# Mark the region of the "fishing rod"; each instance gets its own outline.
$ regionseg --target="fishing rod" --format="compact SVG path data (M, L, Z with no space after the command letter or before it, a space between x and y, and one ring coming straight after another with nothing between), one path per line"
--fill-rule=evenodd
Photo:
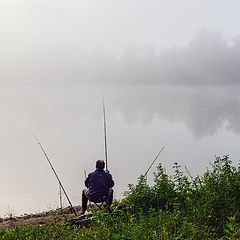
M73 207L71 202L61 182L55 170L54 169L52 164L51 163L49 158L48 157L48 156L45 151L40 142L34 134L33 136L40 147L46 158L54 173L59 183L59 184L63 191L70 205L70 208L75 215L76 217L77 215L77 214L74 208Z
M193 183L193 179L194 180L186 166L185 167L185 168L188 174L192 181Z
M63 208L62 196L62 192L61 189L62 191L61 186L59 183L59 188L60 202L60 210L62 214Z
M107 163L108 159L107 146L107 132L106 127L107 129L106 124L106 113L105 108L104 97L102 97L103 103L103 113L104 129L104 139L105 153L106 169L107 171L108 169L108 163L107 165L108 161Z
M152 166L159 156L164 149L166 145L165 144L156 156L151 164L144 175L144 177L148 178L147 177L147 175Z

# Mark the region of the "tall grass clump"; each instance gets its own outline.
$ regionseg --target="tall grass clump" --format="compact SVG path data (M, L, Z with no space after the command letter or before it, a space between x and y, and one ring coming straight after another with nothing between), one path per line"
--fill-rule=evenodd
M140 176L137 185L129 185L129 189L125 194L128 207L130 211L135 212L141 211L147 214L150 209L160 210L169 212L174 220L174 225L177 230L176 235L187 234L183 237L188 237L194 234L196 239L205 238L207 234L209 237L224 236L224 234L231 234L235 231L236 236L239 230L240 214L240 167L233 167L228 155L221 158L217 157L211 166L211 170L207 170L202 176L198 176L194 178L191 176L186 176L181 170L181 166L176 163L174 165L174 174L171 176L166 175L161 164L157 167L157 170L154 174L154 182L153 186L149 186L143 176Z

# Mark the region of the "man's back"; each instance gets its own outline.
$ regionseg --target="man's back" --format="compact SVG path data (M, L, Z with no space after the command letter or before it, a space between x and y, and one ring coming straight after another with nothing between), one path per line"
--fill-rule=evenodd
M105 171L101 169L97 169L97 170L89 174L86 180L85 181L85 186L89 189L87 195L90 201L97 202L101 202L108 198L109 197L110 189L111 188L114 186L114 182L110 173L106 172Z

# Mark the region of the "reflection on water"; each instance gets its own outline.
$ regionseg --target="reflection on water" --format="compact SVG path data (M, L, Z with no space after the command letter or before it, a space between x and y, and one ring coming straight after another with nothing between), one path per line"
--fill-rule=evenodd
M129 92L125 95L123 104L119 107L126 116L132 115L135 119L137 111L143 111L145 119L151 119L155 114L160 118L172 121L182 121L193 133L197 137L208 135L212 135L227 122L227 128L235 133L240 134L240 128L239 122L240 118L240 98L239 94L240 86L223 86L219 87L213 86L209 86L205 87L171 87L167 88L161 87L155 87L136 89L132 89L131 94L128 94ZM130 100L134 98L134 102ZM128 106L127 110L124 106Z
M166 86L147 86L135 87L137 86L100 88L97 91L89 88L82 99L85 98L89 101L89 97L94 93L95 98L103 92L106 96L108 105L112 112L119 111L129 123L133 124L138 121L151 121L156 115L159 119L163 119L169 121L181 121L189 128L190 128L195 137L199 137L213 135L220 129L223 127L239 135L240 131L240 125L238 124L240 119L240 94L239 96L240 85L222 85L220 86L184 86L180 87ZM74 98L74 102L78 100L79 96L79 89L74 89L75 94L70 96Z
M8 116L15 116L33 123L44 121L43 126L56 122L54 118L59 118L59 121L81 118L83 116L92 119L99 117L97 109L101 106L101 98L104 93L110 116L118 111L129 123L134 124L135 122L142 121L150 122L156 116L160 119L170 121L181 121L191 130L194 136L199 137L213 135L221 128L225 126L228 130L238 134L240 133L240 125L238 124L240 119L240 94L239 96L240 85L221 85L219 86L184 86L180 87L166 86L137 86L97 87L85 87L81 86L73 87L32 88L12 89L5 91L1 94L1 109L3 109L3 119L9 121Z

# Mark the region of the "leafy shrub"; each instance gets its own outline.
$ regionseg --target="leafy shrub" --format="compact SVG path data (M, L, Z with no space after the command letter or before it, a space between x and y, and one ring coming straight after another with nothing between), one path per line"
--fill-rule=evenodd
M190 176L190 180L181 170L181 166L176 163L174 165L174 176L169 176L164 173L163 168L160 163L157 168L157 172L154 173L154 183L152 187L148 185L145 178L142 175L136 185L129 185L129 189L125 194L127 198L129 208L134 212L139 211L140 208L145 212L149 211L151 208L158 209L172 210L176 215L180 215L183 217L178 219L180 224L188 219L191 226L199 225L204 226L210 232L216 232L219 234L223 234L230 219L234 217L239 223L240 217L240 168L236 168L231 165L231 161L228 156L224 156L223 158L217 157L212 165L212 171L208 170L203 176L194 178Z

